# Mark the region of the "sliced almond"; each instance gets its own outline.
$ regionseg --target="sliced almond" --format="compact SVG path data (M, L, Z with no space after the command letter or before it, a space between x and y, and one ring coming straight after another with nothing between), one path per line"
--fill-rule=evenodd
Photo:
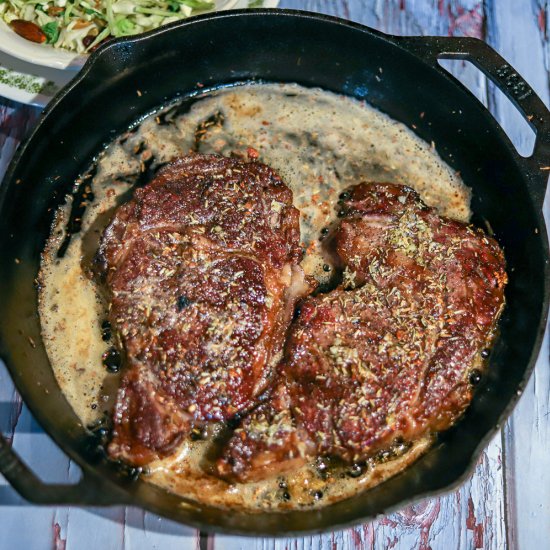
M81 29L89 26L92 24L88 21L82 20L77 20L74 25L73 28L74 29Z
M52 6L47 9L47 11L48 15L53 16L59 15L65 11L65 8L57 6Z
M11 28L20 36L30 41L37 43L42 43L46 42L47 38L45 34L39 26L32 22L20 19L17 19L10 22Z

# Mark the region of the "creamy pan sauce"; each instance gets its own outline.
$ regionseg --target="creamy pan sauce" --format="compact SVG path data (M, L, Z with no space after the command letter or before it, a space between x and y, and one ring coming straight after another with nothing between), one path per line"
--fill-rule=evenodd
M439 157L435 150L402 125L364 103L324 91L292 85L258 84L228 88L176 104L144 119L141 124L111 144L98 158L97 166L79 183L80 192L60 208L42 260L40 306L43 339L59 385L84 425L91 426L112 410L119 375L108 372L101 358L111 345L108 330L102 329L107 310L98 288L88 275L89 264L97 248L101 232L110 219L116 206L129 198L133 185L150 177L161 164L188 152L253 155L279 172L294 194L294 204L301 212L302 241L306 252L303 268L323 283L329 282L332 272L329 257L324 257L319 244L327 228L336 221L335 207L340 191L363 180L390 181L415 187L427 204L437 207L441 214L463 221L469 220L470 193L459 178ZM215 450L218 427L212 426L203 440L185 442L172 457L151 464L145 479L191 499L220 506L237 506L251 510L322 506L378 484L414 461L430 446L427 439L391 451L354 468L317 461L284 477L246 485L230 485L208 474L209 458ZM76 222L81 229L73 233Z

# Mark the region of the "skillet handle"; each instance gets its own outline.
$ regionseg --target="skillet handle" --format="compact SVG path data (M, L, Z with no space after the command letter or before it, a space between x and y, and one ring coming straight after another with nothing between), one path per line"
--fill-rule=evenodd
M513 103L536 133L534 150L530 157L522 157L514 149L518 162L522 163L529 180L529 190L536 204L541 207L544 201L550 168L550 112L532 88L512 66L493 49L483 41L469 37L444 37L427 36L423 37L393 37L396 43L422 59L438 70L443 72L449 77L454 78L438 64L438 59L464 59L470 61L490 79Z
M59 504L103 506L121 504L129 504L122 491L113 493L112 487L107 488L105 481L98 477L93 479L87 476L84 472L80 481L75 485L63 484L48 484L41 481L16 454L4 437L0 433L0 472L17 492L27 501L37 504L59 505Z

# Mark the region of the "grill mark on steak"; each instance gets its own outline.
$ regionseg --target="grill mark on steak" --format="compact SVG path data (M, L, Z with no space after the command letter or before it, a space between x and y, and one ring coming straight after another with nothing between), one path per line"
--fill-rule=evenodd
M314 455L336 456L348 462L364 460L402 440L409 441L450 427L462 414L473 397L468 378L470 368L490 341L504 302L504 289L507 279L503 254L497 243L478 229L437 215L435 210L426 206L413 189L393 184L361 183L348 191L340 207L341 222L330 239L344 272L342 284L332 292L306 298L290 330L280 374L271 399L246 417L226 446L217 464L218 475L232 481L252 481L289 470Z
M284 339L296 300L311 290L298 266L302 253L299 244L299 213L292 205L292 193L275 173L265 165L210 155L193 155L176 160L161 170L151 183L135 191L133 199L119 208L103 235L95 263L95 272L106 288L110 305L109 318L118 347L124 354L124 369L113 418L113 436L108 448L109 456L138 466L170 453L193 428L209 421L227 421L253 407L273 376L275 366L280 360Z

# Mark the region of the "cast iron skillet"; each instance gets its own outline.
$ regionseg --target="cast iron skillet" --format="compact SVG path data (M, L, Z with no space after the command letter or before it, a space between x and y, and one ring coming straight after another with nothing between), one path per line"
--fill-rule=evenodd
M23 398L38 421L64 451L81 466L84 475L77 486L43 484L19 459L4 441L0 439L0 470L20 494L34 503L98 505L133 504L205 530L259 534L282 534L326 530L365 520L425 496L455 487L468 475L484 446L510 413L527 382L537 356L544 331L549 298L549 254L542 209L550 157L550 113L524 80L497 54L482 42L470 38L393 37L335 18L302 12L257 10L228 12L194 18L140 37L113 42L92 55L82 71L49 105L29 139L21 146L0 189L0 351ZM96 457L89 436L58 389L40 337L35 280L39 266L39 255L48 236L52 214L77 177L98 151L139 117L175 97L218 86L259 79L315 86L367 100L373 105L413 128L423 139L434 142L439 153L473 189L473 208L476 223L488 220L505 251L510 279L500 333L490 357L489 373L461 423L443 435L433 449L403 473L372 490L317 511L247 514L236 511L228 512L192 503L139 480L133 482ZM532 157L521 158L490 114L470 93L437 65L440 58L469 59L488 75L514 103L538 134Z

